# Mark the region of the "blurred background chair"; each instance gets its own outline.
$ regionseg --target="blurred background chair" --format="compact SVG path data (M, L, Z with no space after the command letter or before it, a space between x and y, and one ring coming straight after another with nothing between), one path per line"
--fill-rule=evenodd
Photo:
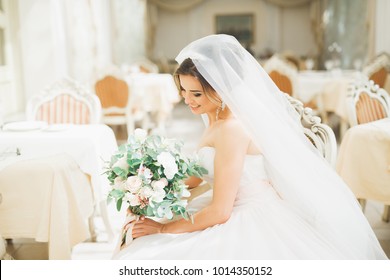
M134 128L134 120L132 116L130 105L130 96L129 87L125 80L114 76L109 74L99 79L95 84L95 90L96 94L100 100L102 108L102 122L108 125L112 126L125 125L127 130L127 135L133 134Z
M45 121L49 124L97 124L101 123L102 111L101 104L99 98L73 79L67 78L63 78L53 83L43 90L42 94L33 96L27 103L26 113L28 121ZM112 229L108 218L107 207L105 201L99 203L98 207L95 211L94 216L101 216L109 236L113 236ZM94 242L95 238L93 220L91 217L90 221L91 238Z
M91 93L77 82L68 78L64 78L55 82L43 90L42 94L36 95L28 100L26 109L27 119L33 121L45 121L51 124L69 123L76 124L95 124L100 123L101 115L101 105L97 96Z
M136 62L135 64L139 66L140 72L145 73L159 73L159 70L158 65L151 61L145 58Z
M264 67L265 71L268 73L271 78L281 91L290 95L291 96L295 96L296 92L297 84L297 75L298 75L296 67L290 63L276 55L275 55L265 62Z
M138 59L133 61L132 63L128 64L124 64L120 67L122 68L124 73L126 74L137 73L159 73L159 68L157 64L146 58L140 58Z
M390 73L390 55L386 53L381 53L376 57L368 64L364 67L362 71L364 75L368 77L369 80L371 80L381 88L384 88L386 84L388 77Z
M306 62L302 59L295 53L291 51L283 51L285 52L281 53L281 57L293 66L299 71L305 70L307 69ZM311 70L310 68L309 70ZM313 66L314 68L314 65Z
M371 122L390 117L390 96L388 92L381 88L371 80L359 80L352 84L351 85L349 93L347 97L347 103L349 122L351 127L362 124ZM386 204L383 216L383 221L389 221L390 213L390 206ZM366 203L366 199L358 198L358 199L364 211Z
M390 97L388 93L377 85L371 80L358 80L351 84L349 90L347 97L347 106L349 122L350 126L353 126L385 118L390 116Z
M337 144L335 135L332 129L327 125L321 122L321 118L317 116L313 115L313 111L310 107L305 107L303 103L297 99L290 96L289 94L285 93L285 95L291 104L299 114L304 133L312 143L325 159L329 162L332 167L335 167L337 156Z

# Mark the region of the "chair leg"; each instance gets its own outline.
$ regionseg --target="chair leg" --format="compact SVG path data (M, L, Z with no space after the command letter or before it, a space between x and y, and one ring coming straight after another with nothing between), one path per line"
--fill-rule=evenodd
M97 240L97 236L95 228L94 217L94 215L91 215L88 220L90 235L91 235L90 240L92 242L96 242Z
M153 117L151 112L145 112L144 119L143 117L142 123L141 125L144 130L148 131L148 133L154 128Z
M342 119L340 119L340 125L339 132L340 144L341 142L341 141L344 135L348 129L348 122Z
M365 211L366 203L366 199L363 199L359 198L358 201L360 203L362 211L364 212Z
M126 124L127 132L128 136L132 135L134 133L135 127L135 121L132 116L127 115L126 118Z
M108 241L110 242L113 240L114 236L114 232L113 232L111 224L109 220L108 212L106 202L104 200L99 203L100 214L102 218L108 237Z
M390 221L390 205L385 205L384 208L384 212L382 218L383 221L387 223L388 222Z

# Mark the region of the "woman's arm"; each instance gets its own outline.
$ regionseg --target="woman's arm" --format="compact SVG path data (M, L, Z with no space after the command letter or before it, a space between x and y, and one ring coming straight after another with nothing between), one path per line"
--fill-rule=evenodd
M142 219L135 224L133 230L133 238L155 233L181 233L202 230L215 225L225 223L230 217L238 189L245 157L250 142L249 138L235 119L223 122L216 132L216 138L214 143L216 152L214 162L214 183L213 198L211 204L198 212L194 216L194 223L183 219L167 223L163 225L152 220L148 219Z
M185 180L185 184L188 185L189 189L195 188L196 187L200 184L201 184L203 180L201 178L193 176L190 177Z

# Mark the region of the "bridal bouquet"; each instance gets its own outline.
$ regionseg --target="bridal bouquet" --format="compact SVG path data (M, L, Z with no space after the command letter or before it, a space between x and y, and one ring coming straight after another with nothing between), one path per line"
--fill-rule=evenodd
M174 215L180 215L186 219L191 219L191 214L186 209L187 203L186 199L190 194L183 180L189 176L195 176L200 177L208 172L197 161L183 156L181 153L182 143L175 140L155 135L147 136L147 131L140 129L136 129L134 135L129 137L127 143L119 147L119 150L113 155L105 173L112 187L108 195L108 201L115 200L117 209L119 212L124 202L133 215L137 217L142 216L172 219Z

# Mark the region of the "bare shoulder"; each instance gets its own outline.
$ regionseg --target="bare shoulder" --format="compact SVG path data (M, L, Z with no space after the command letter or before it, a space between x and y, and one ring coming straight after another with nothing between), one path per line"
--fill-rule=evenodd
M228 147L227 146L242 147L242 149L246 149L250 142L250 138L245 131L241 124L238 120L231 118L233 119L228 119L220 122L216 131L216 143L221 146Z
M226 136L231 135L237 136L240 137L248 137L249 140L249 138L245 132L242 125L241 124L237 119L231 118L233 119L228 119L223 121L218 124L218 134Z

